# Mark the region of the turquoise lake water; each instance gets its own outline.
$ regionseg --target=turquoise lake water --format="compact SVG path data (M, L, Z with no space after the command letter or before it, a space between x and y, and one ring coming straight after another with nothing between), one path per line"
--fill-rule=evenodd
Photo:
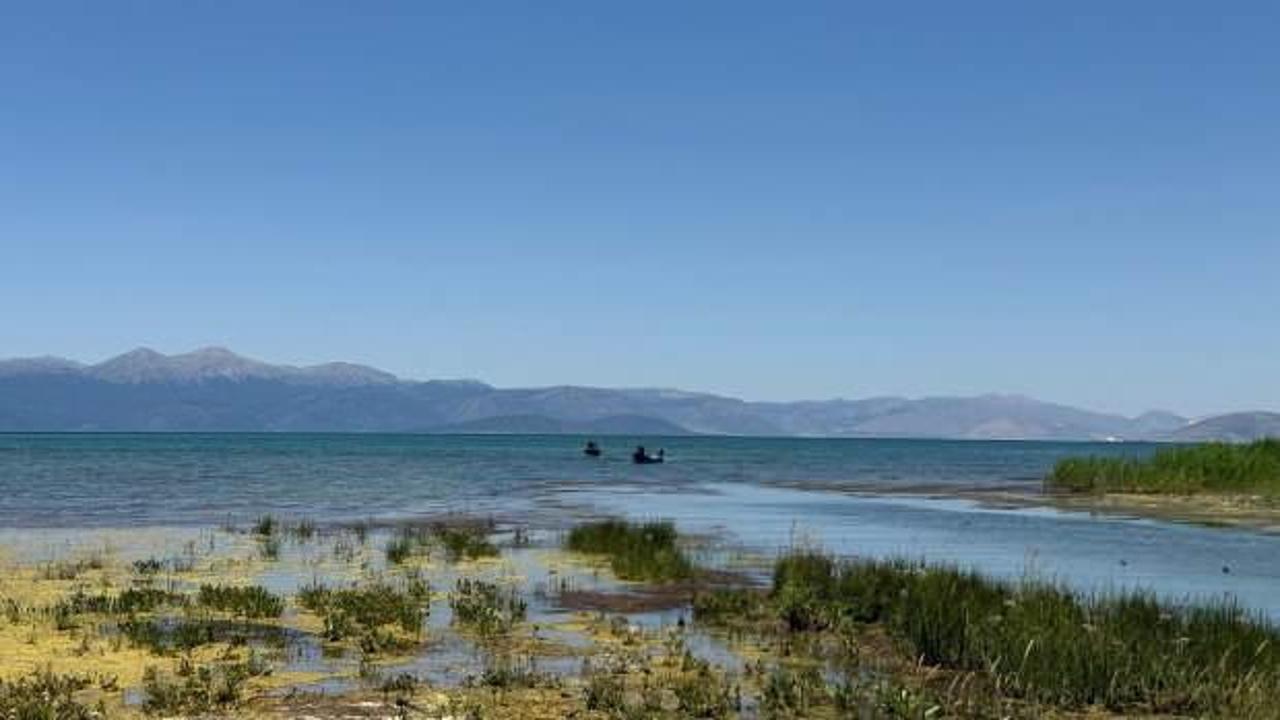
M606 456L596 461L580 454L581 438L482 436L198 434L148 435L110 434L60 435L0 435L0 541L52 537L98 529L141 527L208 527L228 521L243 524L264 513L325 523L402 518L447 512L491 514L501 521L551 529L567 527L575 518L603 514L672 518L686 531L706 533L724 545L768 554L797 543L818 545L847 555L902 556L963 564L1003 577L1034 576L1062 581L1089 592L1141 587L1175 599L1231 598L1280 620L1280 535L1059 511L1042 507L992 508L964 498L973 492L1010 491L1033 495L1057 458L1079 454L1146 454L1156 446L1141 444L712 438L602 438ZM667 451L668 464L632 466L627 455L636 442Z

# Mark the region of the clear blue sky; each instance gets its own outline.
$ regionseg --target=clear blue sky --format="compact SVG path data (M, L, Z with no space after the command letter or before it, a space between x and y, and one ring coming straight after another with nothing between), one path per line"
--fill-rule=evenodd
M53 353L91 361L143 344L171 353L213 343L276 362L362 361L411 377L476 377L501 385L681 386L765 399L1016 392L1111 411L1165 407L1188 413L1280 407L1280 2L599 3L253 2L22 2L0 7L0 356Z

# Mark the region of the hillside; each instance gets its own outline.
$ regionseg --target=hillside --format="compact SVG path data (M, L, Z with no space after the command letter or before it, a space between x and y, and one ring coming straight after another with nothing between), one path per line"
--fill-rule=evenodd
M338 362L304 367L265 363L216 347L171 356L143 348L94 364L48 357L0 361L0 431L269 431L574 433L579 434L719 434L799 436L1081 440L1100 439L1244 439L1280 431L1280 416L1269 413L1240 413L1194 423L1168 412L1150 412L1134 418L1090 411L1014 395L921 398L875 397L866 399L790 402L753 402L713 394L664 389L615 389L574 386L506 389L474 381L410 381L370 367Z

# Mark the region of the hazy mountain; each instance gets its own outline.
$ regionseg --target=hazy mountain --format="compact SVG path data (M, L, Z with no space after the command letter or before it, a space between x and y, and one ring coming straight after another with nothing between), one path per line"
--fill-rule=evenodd
M344 362L302 367L269 364L214 347L172 356L141 348L94 365L47 357L0 361L0 430L135 430L471 432L553 432L583 434L673 434L686 433L805 436L1043 439L1146 439L1218 437L1236 439L1280 431L1269 413L1247 413L1192 423L1169 412L1150 412L1133 419L1010 395L910 399L895 397L793 402L751 402L711 394L664 389L612 389L572 386L505 390L470 380L406 381L376 369Z
M564 420L541 415L505 415L451 424L430 429L430 433L445 434L575 434L599 436L616 435L660 436L674 436L691 434L685 429L672 423L656 418L634 415L611 416L592 420Z
M1198 421L1186 426L1173 434L1173 438L1178 440L1195 441L1210 440L1249 441L1266 437L1280 437L1280 414L1267 412L1241 412L1222 415Z

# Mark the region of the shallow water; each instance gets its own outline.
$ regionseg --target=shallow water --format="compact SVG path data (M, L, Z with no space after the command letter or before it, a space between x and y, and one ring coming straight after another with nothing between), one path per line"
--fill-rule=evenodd
M1155 446L1143 444L709 438L643 439L650 448L666 447L667 465L633 467L626 458L633 439L605 439L606 456L598 461L581 456L577 439L560 437L458 437L390 435L119 435L0 435L0 544L47 556L64 555L87 543L110 543L125 550L139 539L174 544L172 528L209 528L227 520L244 525L261 513L315 520L323 526L367 518L390 519L445 512L484 513L544 528L564 528L576 517L602 513L671 517L687 530L709 533L723 546L740 546L768 553L799 543L819 545L846 554L908 557L959 563L1005 577L1035 576L1066 582L1089 592L1140 586L1174 599L1231 597L1280 621L1280 537L1258 533L1036 509L993 509L945 495L974 490L1013 489L1033 493L1056 459L1073 454L1144 454Z

